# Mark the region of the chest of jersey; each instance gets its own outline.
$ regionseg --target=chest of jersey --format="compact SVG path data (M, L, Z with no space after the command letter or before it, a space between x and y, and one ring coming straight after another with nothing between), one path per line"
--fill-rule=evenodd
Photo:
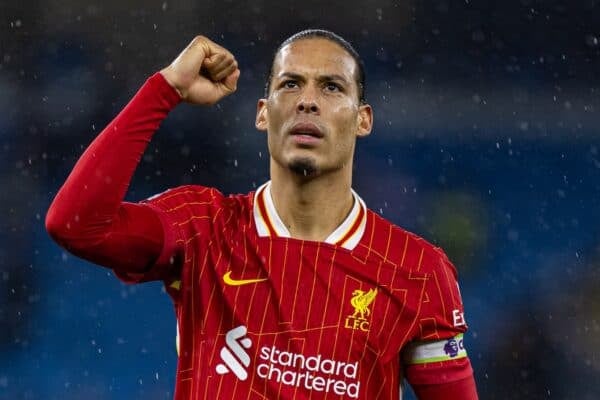
M186 317L179 320L182 343L182 356L190 371L200 369L216 382L228 382L240 388L254 388L277 398L284 393L300 399L300 393L310 393L311 398L365 398L365 392L379 386L382 379L397 379L399 344L409 339L417 311L416 306L423 295L424 279L420 276L412 276L401 268L383 263L376 257L362 256L333 245L280 238L261 238L254 242L243 240L214 243L202 257L197 257L187 269L188 286L179 305L187 310L178 314Z

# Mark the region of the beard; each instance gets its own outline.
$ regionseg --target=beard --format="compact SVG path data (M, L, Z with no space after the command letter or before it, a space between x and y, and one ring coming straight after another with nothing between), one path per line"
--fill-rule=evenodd
M291 161L288 166L291 171L300 176L306 177L313 176L317 174L317 167L314 160L310 158L304 157L306 158L298 158Z

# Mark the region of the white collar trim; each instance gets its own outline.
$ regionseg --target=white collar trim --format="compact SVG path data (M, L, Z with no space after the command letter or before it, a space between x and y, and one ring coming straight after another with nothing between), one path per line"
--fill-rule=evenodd
M291 234L281 219L276 210L271 195L271 180L257 188L254 197L253 214L258 234L262 237L267 237L272 235L287 238L291 238ZM366 225L366 206L364 202L353 189L352 192L354 202L353 207L349 214L341 224L326 238L324 242L333 245L339 245L349 250L354 249L362 237L364 233Z

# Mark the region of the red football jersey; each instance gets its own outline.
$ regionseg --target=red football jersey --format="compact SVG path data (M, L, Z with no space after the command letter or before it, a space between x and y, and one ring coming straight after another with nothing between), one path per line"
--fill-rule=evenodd
M179 357L175 399L395 399L401 398L401 384L405 364L421 364L467 357L461 339L466 327L455 270L442 251L416 236L392 224L368 209L354 191L354 207L344 222L323 243L293 239L275 211L268 183L248 195L224 196L215 189L198 186L187 186L169 190L145 202L158 212L165 230L165 244L161 255L154 267L145 274L119 275L128 282L162 279L174 301L177 316Z

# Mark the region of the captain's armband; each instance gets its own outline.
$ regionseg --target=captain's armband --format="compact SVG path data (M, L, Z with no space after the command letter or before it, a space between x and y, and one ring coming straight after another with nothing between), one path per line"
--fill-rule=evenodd
M403 352L403 362L408 365L415 364L423 364L435 362L439 362L458 359L467 357L467 353L463 341L463 333L451 338L442 340L421 342L414 342L408 345Z

